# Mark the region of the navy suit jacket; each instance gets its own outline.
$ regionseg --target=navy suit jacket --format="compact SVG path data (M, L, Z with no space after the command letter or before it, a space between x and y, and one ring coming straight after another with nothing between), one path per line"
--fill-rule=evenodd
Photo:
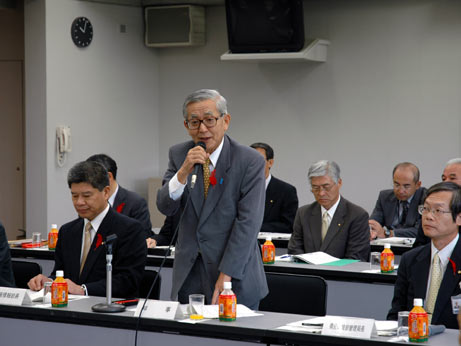
M141 224L136 220L120 214L110 208L102 222L92 243L83 269L80 276L80 262L84 220L80 218L65 224L60 228L55 253L55 266L52 274L55 275L56 270L64 270L64 277L80 285L85 283L89 295L106 296L106 247L100 244L100 240L104 241L108 235L117 234L117 239L113 244L112 277L112 294L116 297L133 297L137 296L146 261L147 249L143 230Z
M431 263L431 245L430 243L404 253L399 264L397 279L394 290L394 296L392 302L392 306L388 314L387 319L397 320L398 311L410 311L413 306L413 298L420 298L425 300L426 296L428 279ZM448 328L458 329L457 316L452 313L451 300L451 296L457 295L461 293L459 286L461 275L461 237L460 237L452 253L451 258L455 265L455 269L450 261L449 262L443 277L438 293L432 318L431 324L435 325L439 324L444 325Z
M417 189L410 203L405 223L402 228L394 228L392 225L395 215L398 210L399 201L396 197L392 189L382 190L379 195L376 205L369 219L377 220L383 227L385 226L389 229L393 229L394 233L394 236L401 237L416 237L419 228L421 224L421 216L418 211L418 207L422 202L426 189L423 187Z
M294 220L298 207L298 203L297 192L295 187L283 181L272 176L266 191L265 207L263 223L261 228L261 232L269 232L292 233Z
M288 253L293 254L298 254L322 251L338 258L345 258L358 259L365 262L369 260L370 247L369 236L368 213L362 208L350 202L341 196L341 199L328 229L327 233L323 242L321 236L322 219L321 210L321 206L316 202L299 208L295 218L292 235L288 244Z
M136 193L125 189L119 185L119 188L115 198L113 208L120 213L127 216L135 219L139 221L142 225L147 238L152 235L152 227L150 219L150 215L147 203L145 199L140 196Z
M9 287L15 287L15 282L12 268L10 252L9 246L7 240L6 233L4 227L0 221L0 286Z
M158 234L153 235L150 237L156 240L157 246L161 246L170 245L170 241L173 245L176 243L177 233L175 239L171 242L172 239L179 222L180 218L180 214L179 212L171 216L166 217L163 225Z

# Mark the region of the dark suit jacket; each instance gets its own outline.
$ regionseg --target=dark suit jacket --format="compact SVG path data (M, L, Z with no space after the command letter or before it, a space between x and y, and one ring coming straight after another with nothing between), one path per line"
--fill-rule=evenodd
M9 287L15 287L15 282L12 267L9 246L7 240L6 233L4 227L0 221L0 286Z
M152 235L152 227L150 219L150 215L147 203L145 199L140 196L136 193L125 189L119 185L119 188L115 198L113 208L120 213L127 216L135 219L139 221L142 225L146 235L146 238Z
M292 233L294 220L298 207L298 201L296 189L295 187L287 183L272 176L266 191L265 207L263 223L261 228L261 232L269 232Z
M171 216L167 216L163 225L158 234L153 235L150 237L156 240L158 246L162 246L169 245L170 241L174 246L177 238L177 233L175 239L171 242L172 239L179 222L180 216L179 212Z
M392 306L388 314L387 319L397 320L398 311L410 311L413 306L413 298L426 298L427 284L431 262L431 243L413 249L403 254L399 264L397 280L395 284ZM448 328L453 328L458 329L458 325L456 317L452 312L451 303L451 296L457 295L461 293L459 286L461 276L458 272L461 268L461 237L457 243L450 258L455 264L455 271L451 263L448 264L441 283L437 297L431 323L435 325L440 324L444 325Z
M55 254L55 266L53 272L53 276L57 270L64 270L64 276L77 284L85 284L89 295L106 296L106 247L98 243L98 238L104 241L108 235L117 234L117 239L113 245L112 276L112 293L114 297L133 297L137 295L139 286L144 270L147 253L146 242L141 224L137 221L126 216L117 213L111 207L102 222L92 243L81 276L80 272L80 261L84 221L81 217L60 227Z
M322 223L321 206L316 202L300 207L296 215L293 229L293 233L288 244L288 253L293 254L312 253L310 252L322 251L338 258L345 258L358 259L362 261L368 261L370 250L369 236L368 213L360 207L350 202L341 196L340 202L330 223L328 231L323 242L321 238L321 227Z
M398 209L399 200L396 197L392 189L382 190L379 195L376 205L369 219L375 220L383 226L385 226L389 229L393 229L394 233L394 236L401 237L416 237L419 228L421 224L421 216L418 211L418 207L421 203L426 190L423 186L422 188L417 189L409 206L408 212L404 226L401 228L394 228L392 225L396 213Z
M263 220L265 192L264 159L260 154L250 147L241 145L225 135L222 149L215 169L216 185L210 185L208 197L204 199L203 171L199 171L194 189L190 188L190 174L182 197L175 201L169 197L168 182L181 167L189 150L195 146L193 140L178 144L170 148L168 169L164 176L164 184L157 194L157 208L166 215L174 215L180 210L184 212L178 231L173 272L172 299L176 298L199 255L206 272L206 279L201 281L206 300L210 301L218 275L222 272L232 277L232 288L241 304L252 306L259 302L268 292L267 283L261 257L261 252L257 237ZM195 280L201 280L200 276L195 278Z

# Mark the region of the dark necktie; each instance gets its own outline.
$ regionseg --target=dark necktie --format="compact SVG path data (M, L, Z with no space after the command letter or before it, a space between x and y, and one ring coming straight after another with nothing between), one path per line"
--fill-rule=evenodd
M407 201L403 201L401 202L402 206L402 211L400 225L404 226L405 224L408 212L408 203Z
M210 159L208 157L206 161L206 162L203 166L204 187L204 195L205 199L207 198L209 186L210 184L210 171L209 167L210 163Z

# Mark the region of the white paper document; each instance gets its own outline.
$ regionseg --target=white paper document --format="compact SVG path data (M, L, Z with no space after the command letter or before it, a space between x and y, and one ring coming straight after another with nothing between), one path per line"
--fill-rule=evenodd
M267 236L272 238L272 240L290 240L291 236L291 234L289 233L284 233L266 232L259 232L258 236L258 240L259 239L265 240Z
M336 261L340 260L340 259L323 252L319 251L315 252L302 254L292 256L293 258L298 259L310 264L314 264L318 265Z
M392 244L398 244L413 245L415 241L415 238L401 237L391 237L389 238L384 238L376 239L373 243L377 245Z

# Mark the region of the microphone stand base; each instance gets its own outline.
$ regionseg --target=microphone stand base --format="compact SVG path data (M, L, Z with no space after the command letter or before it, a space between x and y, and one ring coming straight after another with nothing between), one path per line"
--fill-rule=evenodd
M108 313L114 313L121 312L125 311L126 307L123 305L114 303L110 304L104 303L100 303L93 306L92 305L92 310L95 312Z

